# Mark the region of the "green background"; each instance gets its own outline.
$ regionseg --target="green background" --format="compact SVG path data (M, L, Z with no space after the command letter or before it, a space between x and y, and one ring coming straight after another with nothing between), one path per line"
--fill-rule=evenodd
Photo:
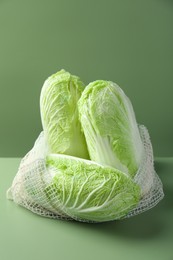
M114 81L119 84L130 98L133 104L138 122L146 125L150 133L154 149L155 156L173 156L173 151L172 137L173 129L172 109L173 87L173 0L108 0L104 1L94 0L81 1L77 0L29 0L0 0L0 157L16 157L23 156L32 146L41 129L41 125L39 109L39 94L44 81L49 75L63 68L74 74L79 75L86 84L97 79L106 79Z

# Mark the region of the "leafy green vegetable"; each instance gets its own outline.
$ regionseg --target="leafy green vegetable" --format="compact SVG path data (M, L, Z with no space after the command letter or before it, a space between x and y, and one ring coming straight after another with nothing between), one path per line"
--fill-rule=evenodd
M85 139L82 131L81 130L81 125L79 119L77 103L84 89L84 85L77 76L74 76L64 70L62 70L49 77L45 82L42 89L40 99L40 106L42 123L45 136L48 144L49 152L54 153L58 153L71 155L88 159L89 157Z
M63 69L47 79L43 86L40 97L40 106L43 129L32 149L22 160L16 177L7 193L8 198L32 211L40 215L53 218L70 219L89 222L105 222L135 215L152 207L164 196L161 183L153 168L152 148L146 128L141 126L139 131L131 102L120 87L111 81L98 80L91 83L85 88L83 84L77 76L72 75Z
M120 87L114 83L109 81L97 80L88 85L83 92L78 104L81 122L84 132L90 156L91 160L102 164L111 166L124 172L132 176L134 176L141 162L143 151L143 146L132 105L129 99Z
M99 222L112 220L120 218L127 214L129 210L136 206L140 198L140 189L137 184L133 183L132 179L122 172L116 169L109 167L103 166L91 161L73 157L67 155L51 154L46 157L46 165L48 170L52 177L52 181L45 190L46 193L50 200L58 201L58 206L61 205L61 211L74 218L81 220L89 220Z

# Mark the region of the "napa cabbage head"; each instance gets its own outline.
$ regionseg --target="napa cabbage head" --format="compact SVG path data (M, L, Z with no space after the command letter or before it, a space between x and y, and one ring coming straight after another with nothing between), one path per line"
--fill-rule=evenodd
M118 85L110 81L98 80L88 85L83 92L78 104L80 118L85 136L91 160L106 165L116 168L131 176L134 176L140 165L143 153L143 145L132 105L129 99Z
M46 166L48 173L51 177L51 181L44 191L48 199L58 210L66 215L78 220L101 222L113 220L121 218L124 216L139 203L140 197L140 187L133 182L131 178L119 170L101 165L92 161L66 155L54 154L49 154L46 158Z
M81 124L79 118L77 103L85 87L81 80L76 76L72 75L64 70L61 70L49 77L45 82L42 88L40 98L40 105L41 119L45 137L46 141L48 145L48 153L55 153L66 154L78 157L87 158L89 157L85 139L84 135L81 129Z

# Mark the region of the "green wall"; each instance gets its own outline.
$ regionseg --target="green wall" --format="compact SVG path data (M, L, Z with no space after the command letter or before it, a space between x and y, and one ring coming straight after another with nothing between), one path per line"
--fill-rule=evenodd
M44 80L51 74L62 68L80 76L86 84L94 79L106 79L114 81L119 84L130 98L133 104L138 122L144 124L148 127L153 145L155 156L173 156L173 46L173 1L169 0L91 0L84 1L74 0L4 0L0 0L0 157L14 157L23 156L32 146L41 129L41 124L39 110L39 95Z

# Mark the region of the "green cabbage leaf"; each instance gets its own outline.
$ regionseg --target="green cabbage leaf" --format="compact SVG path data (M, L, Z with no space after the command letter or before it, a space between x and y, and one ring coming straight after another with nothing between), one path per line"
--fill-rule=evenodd
M72 75L64 70L61 70L49 77L45 82L42 88L40 98L40 103L41 119L45 137L48 148L48 153L55 153L66 154L74 156L88 159L89 157L85 139L84 135L81 128L81 124L79 118L77 103L83 91L85 86L77 76Z
M79 220L101 222L118 219L124 216L133 208L138 204L140 197L140 187L132 181L132 179L122 172L116 169L109 167L103 166L90 160L86 160L66 155L54 154L47 155L46 162L47 169L52 178L51 183L46 187L45 192L50 201L53 201L54 205L57 205L60 211L73 218Z
M110 81L98 80L89 84L84 90L78 104L80 118L87 144L91 160L104 165L108 165L117 169L133 177L139 168L143 154L143 146L135 116L132 105L129 99L118 85Z

